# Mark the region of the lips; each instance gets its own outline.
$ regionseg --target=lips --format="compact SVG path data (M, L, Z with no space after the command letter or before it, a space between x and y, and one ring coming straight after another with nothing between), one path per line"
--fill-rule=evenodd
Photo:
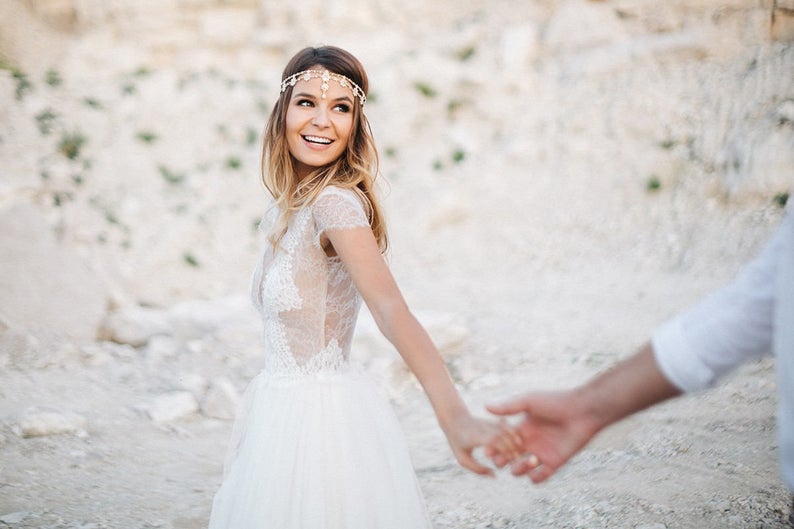
M330 145L333 141L332 139L317 136L307 135L302 136L304 140L310 143L318 144L323 145Z

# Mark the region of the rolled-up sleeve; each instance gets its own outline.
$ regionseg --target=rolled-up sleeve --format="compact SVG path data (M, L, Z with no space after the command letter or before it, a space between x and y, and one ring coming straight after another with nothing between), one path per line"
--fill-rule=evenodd
M682 391L694 391L712 385L724 374L746 361L771 352L775 322L777 275L786 225L791 223L794 218L790 214L759 256L745 267L730 284L710 295L694 306L662 325L653 335L652 342L657 363L665 376Z

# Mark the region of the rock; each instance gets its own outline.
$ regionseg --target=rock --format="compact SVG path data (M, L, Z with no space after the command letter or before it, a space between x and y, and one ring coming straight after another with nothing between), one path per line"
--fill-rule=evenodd
M201 411L205 416L213 418L229 420L234 419L238 410L240 399L239 393L234 385L228 379L222 378L213 381L202 402Z
M152 403L144 408L151 420L157 423L162 423L174 421L181 419L193 414L199 410L198 402L191 392L187 391L175 391L157 396Z
M146 345L153 336L170 334L171 329L164 311L156 309L133 306L120 309L109 314L103 319L98 333L100 339L138 347Z
M54 435L68 433L78 433L83 432L87 424L86 418L78 414L70 412L62 412L54 410L32 408L24 413L17 421L13 428L16 433L24 438Z
M89 264L70 247L56 240L54 233L43 217L33 205L13 201L10 206L0 209L0 279L0 312L10 327L21 331L42 332L67 336L80 341L88 341L95 338L98 326L104 314L108 296L108 288Z
M147 357L152 360L158 360L175 357L179 352L179 344L172 336L158 335L150 337L146 350Z
M209 384L207 379L203 376L197 373L189 373L180 376L178 380L179 386L180 388L191 392L195 396L197 400L201 399L207 390Z
M3 523L9 526L13 526L20 523L32 513L25 511L19 511L17 512L11 513L0 516L0 523Z
M105 348L98 344L89 344L79 348L80 358L84 365L93 366L99 366L107 364L113 360L113 355Z

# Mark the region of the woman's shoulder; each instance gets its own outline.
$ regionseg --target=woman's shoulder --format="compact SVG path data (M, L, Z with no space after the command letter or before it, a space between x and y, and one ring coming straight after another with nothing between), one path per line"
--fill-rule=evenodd
M340 187L335 185L327 185L318 195L315 204L332 203L340 200L361 207L362 205L362 198L353 189Z

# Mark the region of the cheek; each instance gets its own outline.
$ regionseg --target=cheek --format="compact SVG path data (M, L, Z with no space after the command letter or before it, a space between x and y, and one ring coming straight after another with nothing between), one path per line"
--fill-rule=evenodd
M344 143L347 144L347 141L350 136L352 132L353 127L353 123L352 118L348 118L343 120L338 124L337 129L337 133L340 138L344 138Z

